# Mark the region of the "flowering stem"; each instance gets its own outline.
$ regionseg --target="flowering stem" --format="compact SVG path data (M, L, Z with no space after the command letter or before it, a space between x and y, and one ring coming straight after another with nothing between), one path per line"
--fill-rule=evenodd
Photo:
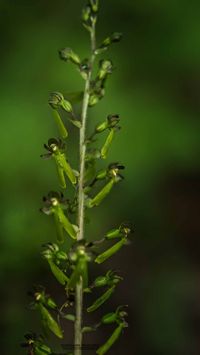
M83 100L81 118L80 139L79 143L80 165L80 171L78 187L78 220L79 232L77 238L78 241L84 239L84 183L85 165L86 145L85 141L86 136L85 133L86 131L87 115L89 100L89 95L91 78L94 60L95 58L94 49L95 51L95 23L91 30L90 37L91 35L91 50L90 65L87 79L85 85ZM74 355L81 355L82 351L81 349L82 345L82 319L83 297L83 285L81 278L76 287L75 301L76 307L75 327L74 330L75 334L74 339L74 343L75 347L74 351Z

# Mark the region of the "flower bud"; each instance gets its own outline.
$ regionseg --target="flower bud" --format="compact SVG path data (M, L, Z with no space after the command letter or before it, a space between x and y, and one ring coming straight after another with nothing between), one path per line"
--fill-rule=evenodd
M90 94L89 102L89 106L91 107L95 105L102 99L105 94L105 92L104 88L101 88L95 91Z
M70 48L64 48L60 50L59 51L59 55L60 59L66 61L70 61L75 64L78 65L82 62L81 61L78 55Z
M98 78L99 80L103 80L107 75L112 73L113 65L111 61L109 60L101 60L99 63L100 69L98 74Z
M85 24L86 23L89 21L91 13L91 7L88 5L84 7L82 11L82 20Z
M91 107L95 105L99 102L99 98L98 95L94 94L92 94L91 96L90 94L89 103L90 108Z
M54 109L56 109L60 107L64 98L62 94L58 92L52 92L50 95L49 99L48 103L49 101L50 106Z
M95 50L95 54L99 54L108 49L109 46L113 43L119 42L120 41L122 37L122 33L116 32L114 32L114 33L110 35L110 36L105 39L104 40L100 46Z
M88 5L84 7L82 11L82 23L85 28L90 32L91 32L93 24L94 18L94 12L93 14L92 9L90 5Z
M89 0L89 5L90 3L91 8L94 13L98 12L99 1L97 0Z
M73 112L72 106L70 102L66 100L63 100L62 105L62 107L66 112L71 113Z
M71 113L73 112L72 106L70 102L64 99L64 97L62 93L58 92L53 92L50 94L49 101L48 101L50 105L53 109L63 108L66 112Z

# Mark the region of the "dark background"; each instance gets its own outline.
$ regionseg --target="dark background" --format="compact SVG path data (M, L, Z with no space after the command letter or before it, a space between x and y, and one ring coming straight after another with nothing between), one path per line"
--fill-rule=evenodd
M88 227L88 239L99 238L108 230L126 220L132 220L136 229L131 243L110 261L95 270L96 274L102 273L110 267L121 271L124 280L113 297L90 321L96 322L105 312L113 311L118 304L129 304L129 328L109 353L117 355L148 354L161 355L200 354L200 241L199 237L200 225L199 213L200 177L199 155L200 145L199 135L200 95L200 5L198 1L118 0L102 1L97 29L99 42L114 30L123 32L123 41L105 53L105 58L112 58L116 68L107 86L107 94L104 100L90 112L90 125L102 121L109 113L120 113L123 128L116 138L107 161L122 161L126 167L124 182L118 185L107 200L91 213L92 219ZM2 355L19 355L23 353L19 346L25 332L32 330L40 332L40 323L36 314L28 309L29 300L26 293L36 283L45 285L47 289L60 303L63 299L62 290L50 274L47 266L40 256L41 244L48 241L55 241L55 232L52 220L39 213L41 198L50 190L59 188L53 163L42 161L39 156L43 151L43 145L48 138L57 134L48 104L48 96L51 91L71 91L80 90L84 83L72 66L58 60L57 50L66 46L72 47L82 58L86 57L89 49L87 32L81 27L80 16L83 1L73 0L43 0L37 1L17 0L0 0L0 13L1 54L0 58L1 170L0 178L1 190L0 214L1 218L0 261L2 297L0 315L2 325L0 351ZM73 166L77 160L77 131L71 127L68 150ZM108 327L87 338L88 342L101 344L113 328ZM66 342L72 342L70 324L65 326Z

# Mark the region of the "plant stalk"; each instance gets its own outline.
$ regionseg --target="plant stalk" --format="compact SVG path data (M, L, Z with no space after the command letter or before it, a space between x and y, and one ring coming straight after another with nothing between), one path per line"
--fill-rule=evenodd
M79 231L77 237L78 241L84 239L84 198L85 198L84 191L84 184L85 166L86 144L86 128L89 99L90 84L91 80L93 65L95 57L94 51L95 49L95 24L94 24L91 31L90 35L91 39L91 49L90 66L88 76L85 84L83 100L81 116L81 121L82 125L80 129L79 147L80 171L78 187L78 223ZM83 298L83 284L81 278L79 282L76 286L75 301L75 308L76 316L75 314L74 341L74 355L82 355L82 320Z

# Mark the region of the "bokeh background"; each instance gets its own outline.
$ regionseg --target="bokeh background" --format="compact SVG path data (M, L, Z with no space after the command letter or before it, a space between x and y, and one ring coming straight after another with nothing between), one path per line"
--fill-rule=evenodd
M114 296L94 317L93 321L98 321L104 312L112 311L119 304L129 304L129 328L109 353L114 355L151 354L157 355L200 354L200 220L199 216L200 176L199 156L200 150L199 128L200 102L200 24L199 19L200 5L197 0L185 1L131 0L102 0L99 20L97 28L99 42L113 31L122 31L124 36L121 43L113 46L104 56L113 60L116 69L109 79L106 96L96 107L90 110L90 126L101 121L110 113L120 113L122 129L117 136L110 152L108 162L119 161L125 164L125 179L99 208L92 211L90 223L87 228L88 239L100 238L105 232L125 220L134 222L135 232L131 244L114 257L91 273L102 274L109 267L119 270L124 279ZM0 58L1 166L0 182L1 190L0 214L1 218L0 261L1 291L0 316L2 329L0 349L2 355L20 355L25 352L18 346L23 339L23 334L31 330L40 332L40 323L35 312L28 309L29 299L27 295L33 284L45 284L47 291L61 303L63 299L62 290L54 280L40 254L42 243L55 240L55 230L52 220L39 213L41 198L50 190L59 188L53 162L40 160L40 154L44 152L43 145L51 136L56 136L57 132L48 103L49 92L57 90L62 92L81 90L84 83L72 65L60 61L56 50L69 45L83 58L88 57L88 33L81 27L80 14L84 1L72 0L43 0L37 1L17 0L0 0L0 12L1 54ZM77 159L77 130L70 127L68 150L71 162L75 166ZM86 341L101 344L113 328L106 327ZM73 341L69 323L66 327L66 342Z

